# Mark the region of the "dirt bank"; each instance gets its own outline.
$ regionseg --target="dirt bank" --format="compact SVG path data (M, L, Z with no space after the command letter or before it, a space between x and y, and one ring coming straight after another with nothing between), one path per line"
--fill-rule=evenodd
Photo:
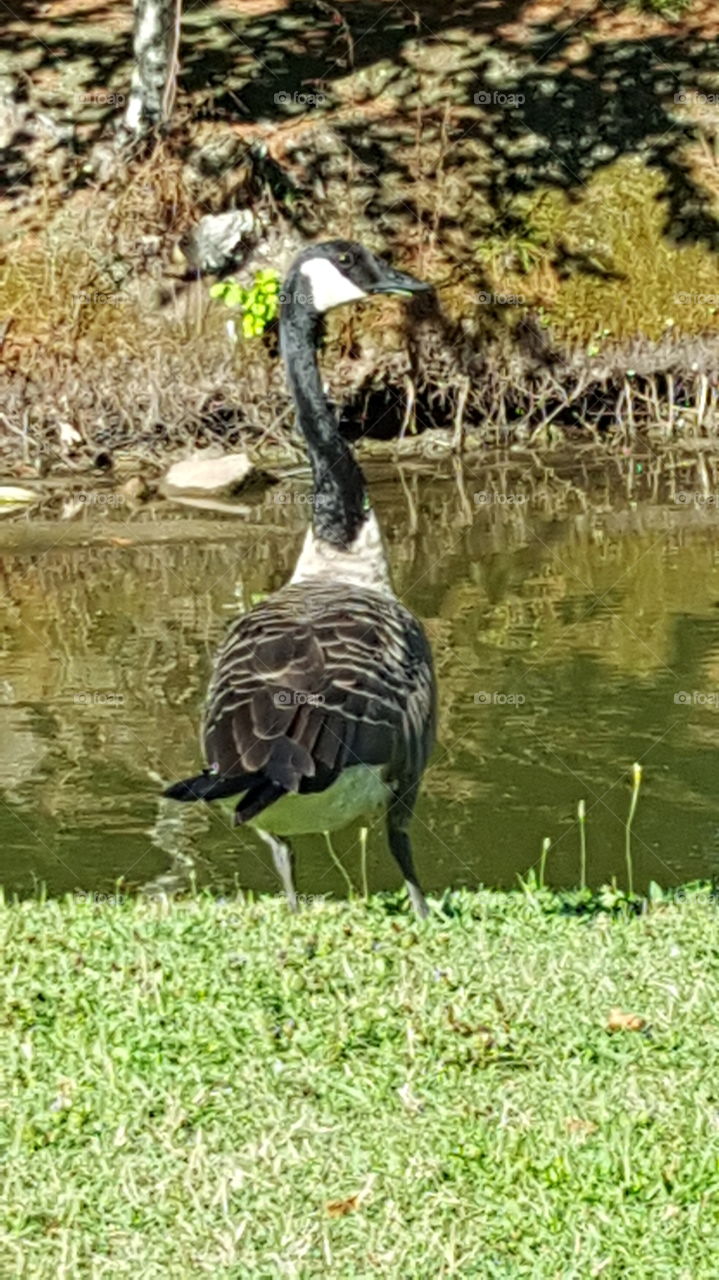
M630 441L643 430L657 441L711 439L717 428L716 370L719 341L719 21L711 4L689 4L680 20L592 2L416 7L411 11L380 3L325 5L219 4L183 18L182 68L176 125L154 154L116 165L107 144L129 80L129 11L118 3L90 12L81 0L27 6L10 24L14 50L3 66L2 140L8 178L0 192L3 415L0 442L6 470L24 474L173 455L192 439L285 445L291 417L272 335L233 346L225 329L227 314L177 251L203 214L248 207L258 226L236 255L235 275L249 281L260 264L283 266L300 243L320 234L357 236L437 283L437 306L409 313L389 302L331 321L325 367L350 432L390 436L443 428L458 448L474 433L493 445L518 441L547 446L578 432Z

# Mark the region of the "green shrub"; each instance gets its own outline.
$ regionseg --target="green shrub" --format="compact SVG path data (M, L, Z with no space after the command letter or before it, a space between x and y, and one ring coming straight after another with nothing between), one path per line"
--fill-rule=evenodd
M279 289L280 283L278 273L272 269L266 269L256 273L254 282L250 288L246 289L231 277L211 285L210 296L222 300L227 307L234 308L239 307L242 311L242 331L245 338L261 336L278 315L279 307Z

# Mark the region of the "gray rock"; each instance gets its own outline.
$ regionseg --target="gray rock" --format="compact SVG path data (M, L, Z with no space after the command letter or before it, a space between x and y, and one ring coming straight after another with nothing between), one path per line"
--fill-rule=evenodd
M201 452L194 456L176 463L171 466L161 482L161 488L169 494L181 493L202 495L219 494L231 495L244 485L254 470L253 464L244 452L210 457Z
M590 153L592 160L599 162L607 162L614 159L617 153L617 148L608 143L599 143L593 146Z
M254 214L248 209L240 209L216 215L206 215L181 241L180 248L189 262L202 273L217 273L228 269L236 263L239 251L249 249L255 226Z

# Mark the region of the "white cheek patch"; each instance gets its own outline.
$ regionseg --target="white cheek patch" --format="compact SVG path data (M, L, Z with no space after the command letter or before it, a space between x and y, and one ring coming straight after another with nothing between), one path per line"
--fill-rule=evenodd
M301 267L300 272L309 282L313 304L318 312L324 312L334 307L365 297L365 292L351 281L327 258L318 257L307 260Z

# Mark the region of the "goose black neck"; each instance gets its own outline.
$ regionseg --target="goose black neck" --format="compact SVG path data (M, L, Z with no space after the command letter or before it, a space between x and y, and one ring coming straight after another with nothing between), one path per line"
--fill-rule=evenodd
M317 360L317 349L321 334L321 318L307 301L308 286L293 273L284 286L280 323L280 343L288 380L296 408L298 424L307 444L312 470L314 491L313 514L313 529L316 536L340 548L347 548L353 543L366 515L366 489L363 475L348 446L340 435L335 414L323 391Z

